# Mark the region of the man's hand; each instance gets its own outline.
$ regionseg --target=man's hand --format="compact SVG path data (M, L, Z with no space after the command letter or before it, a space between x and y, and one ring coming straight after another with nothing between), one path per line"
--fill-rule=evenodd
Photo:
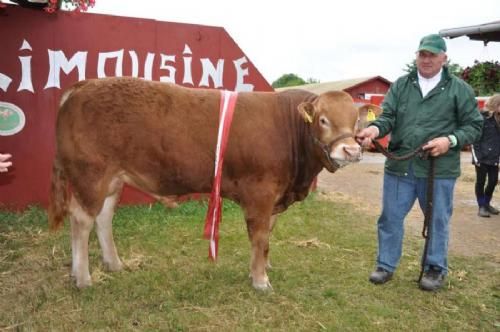
M448 138L446 137L437 137L428 142L423 147L424 150L429 150L430 155L434 157L436 157L444 154L447 153L450 147L450 142Z
M368 127L363 129L356 134L356 140L361 146L366 147L370 146L372 140L379 136L379 129L375 126L370 126Z
M9 167L13 164L11 163L13 162L7 161L11 156L10 154L0 154L0 172L7 172Z

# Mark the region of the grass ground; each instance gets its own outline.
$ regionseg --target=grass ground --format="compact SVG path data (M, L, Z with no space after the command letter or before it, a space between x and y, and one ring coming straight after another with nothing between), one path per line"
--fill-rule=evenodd
M376 251L375 222L373 218L354 212L353 206L322 201L313 197L302 203L296 204L280 217L272 236L270 253L273 269L268 273L275 291L268 293L255 292L248 281L249 245L241 212L235 204L225 201L218 262L214 264L208 261L208 241L201 239L206 204L198 202L185 203L175 210L169 210L160 205L120 208L115 216L114 231L119 253L127 266L126 270L118 273L103 272L96 236L90 238L90 259L93 287L78 291L69 275L71 258L68 224L58 233L48 233L45 211L34 207L20 214L0 212L0 331L86 331L105 330L232 331L392 331L397 330L420 331L500 331L500 267L487 257L450 257L450 275L444 290L434 293L420 292L415 281L419 274L422 239L405 238L404 256L394 280L384 286L374 286L367 281L368 273L372 270Z

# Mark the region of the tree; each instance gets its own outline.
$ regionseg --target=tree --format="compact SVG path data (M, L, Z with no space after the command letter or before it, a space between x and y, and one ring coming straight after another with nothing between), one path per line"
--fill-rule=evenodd
M461 66L455 63L450 63L452 62L448 59L446 65L448 68L450 73L459 77L461 77L463 70ZM414 60L410 63L405 65L406 67L407 68L403 69L405 72L410 73L414 71L416 71L416 60Z
M320 80L312 78L308 78L307 80L307 84L313 84L320 83Z
M464 69L461 77L468 83L472 86L477 96L487 96L496 93L500 92L500 64L497 60L496 62L490 61L480 62L475 59L473 67L468 67Z
M290 74L285 74L272 83L272 87L275 88L303 85L308 83L303 79L297 75L292 73L288 73Z
M274 88L287 87L295 86L307 84L311 84L320 83L320 80L313 78L308 78L307 81L306 81L297 75L292 73L288 73L290 74L285 74L272 83L272 87Z
M464 70L461 66L457 64L453 64L449 61L448 60L447 64L450 73L459 77L461 77L462 74Z

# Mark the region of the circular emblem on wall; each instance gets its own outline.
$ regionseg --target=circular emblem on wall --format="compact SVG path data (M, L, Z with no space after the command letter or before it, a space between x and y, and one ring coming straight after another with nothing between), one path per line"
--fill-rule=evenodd
M19 132L24 128L25 122L25 116L22 110L17 106L11 103L5 102L0 102L0 136L8 136L13 135Z

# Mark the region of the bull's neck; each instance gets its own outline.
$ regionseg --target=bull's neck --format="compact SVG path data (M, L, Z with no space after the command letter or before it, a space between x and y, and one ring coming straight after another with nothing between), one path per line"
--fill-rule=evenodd
M309 189L315 177L316 177L323 167L316 154L314 144L312 138L311 124L305 122L299 113L296 111L291 113L291 126L294 128L290 154L292 158L293 169L292 180L290 184L289 190L298 193Z
M283 193L281 200L276 204L274 213L278 213L284 211L291 203L298 201L303 200L307 195L314 179L322 169L322 165L318 156L315 152L315 147L312 138L311 126L306 123L298 111L298 105L305 100L309 101L314 99L315 95L305 92L282 94L279 95L280 114L281 126L285 144L283 148L287 149L287 154L290 160L289 179L288 184Z
M297 111L296 118L293 120L297 122L299 130L298 143L294 150L298 164L295 171L296 173L295 182L296 186L304 186L309 187L314 179L324 167L319 159L313 142L311 125L305 122Z

